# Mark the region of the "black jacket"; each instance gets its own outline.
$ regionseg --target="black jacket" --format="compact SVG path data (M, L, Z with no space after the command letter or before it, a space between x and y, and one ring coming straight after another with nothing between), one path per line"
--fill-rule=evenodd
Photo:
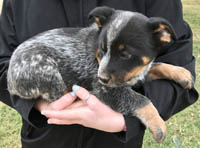
M14 96L10 96L7 90L6 78L6 74L11 54L20 43L38 33L51 29L61 27L67 27L88 26L89 22L87 18L89 11L97 6L106 5L118 9L134 11L140 12L150 17L155 16L163 17L169 20L175 29L178 37L178 41L168 48L166 53L160 56L156 61L164 62L185 67L191 71L195 78L195 73L194 69L195 65L195 60L192 54L192 33L188 24L183 21L182 14L182 8L180 0L102 0L4 0L4 3L2 13L0 20L0 100L6 104L16 109L21 115L23 119L23 125L21 134L22 138L22 144L24 148L80 148L106 148L110 147L119 148L126 148L141 147L144 132L144 128L138 119L134 117L125 117L127 132L115 133L107 133L100 131L83 127L79 125L64 126L46 125L46 118L33 108L33 106L36 100L24 100ZM157 108L162 117L166 120L171 116L185 108L196 101L198 97L198 93L194 88L190 90L185 90L175 83L168 80L157 80L145 84L138 91L144 94L151 99L153 103Z

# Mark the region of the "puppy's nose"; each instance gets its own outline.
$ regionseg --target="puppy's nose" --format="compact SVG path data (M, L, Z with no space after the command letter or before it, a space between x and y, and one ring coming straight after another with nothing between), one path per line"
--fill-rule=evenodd
M109 82L109 78L103 78L99 77L99 79L102 83L107 84Z

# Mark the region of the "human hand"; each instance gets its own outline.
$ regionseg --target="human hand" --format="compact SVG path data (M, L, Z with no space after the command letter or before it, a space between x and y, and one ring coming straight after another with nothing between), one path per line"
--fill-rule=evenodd
M70 93L68 93L66 94L59 99L53 102L50 102L43 99L40 99L35 103L34 108L38 110L40 112L42 112L44 110L61 110L66 108L73 104L76 99L76 97Z
M48 107L44 109L42 109L42 114L46 116L48 119L48 123L51 124L65 125L78 124L82 125L86 127L94 128L100 130L108 132L119 132L123 130L125 126L125 122L122 114L117 112L113 110L108 106L104 104L93 95L89 95L89 92L85 89L81 87L75 85L73 88L73 92L68 94L67 94L60 99L52 103L52 107ZM74 101L77 95L81 99L78 101L74 102ZM69 101L68 99L67 97L69 97Z

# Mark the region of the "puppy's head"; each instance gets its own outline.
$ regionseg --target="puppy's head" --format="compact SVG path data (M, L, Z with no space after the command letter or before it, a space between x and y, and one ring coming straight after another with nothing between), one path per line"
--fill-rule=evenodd
M99 28L98 48L96 54L99 65L98 73L99 81L103 84L111 87L115 87L128 85L132 85L136 84L139 80L143 80L146 75L150 69L153 61L158 54L162 52L163 47L167 45L177 38L172 27L169 22L164 19L160 18L148 18L143 15L139 13L126 11L117 10L107 7L98 7L90 12L89 17L93 17Z

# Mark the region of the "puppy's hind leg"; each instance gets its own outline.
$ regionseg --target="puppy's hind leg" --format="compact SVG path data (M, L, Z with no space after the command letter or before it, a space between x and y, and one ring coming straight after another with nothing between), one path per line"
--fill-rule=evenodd
M45 99L49 101L53 101L59 98L64 95L64 91L66 90L66 87L63 80L61 75L58 69L57 64L53 59L45 54L41 53L38 53L40 54L34 52L30 55L32 56L26 55L17 56L11 60L7 75L8 89L11 94L20 96L21 97L27 99L40 98L38 97ZM26 54L31 54L29 53L23 53Z

